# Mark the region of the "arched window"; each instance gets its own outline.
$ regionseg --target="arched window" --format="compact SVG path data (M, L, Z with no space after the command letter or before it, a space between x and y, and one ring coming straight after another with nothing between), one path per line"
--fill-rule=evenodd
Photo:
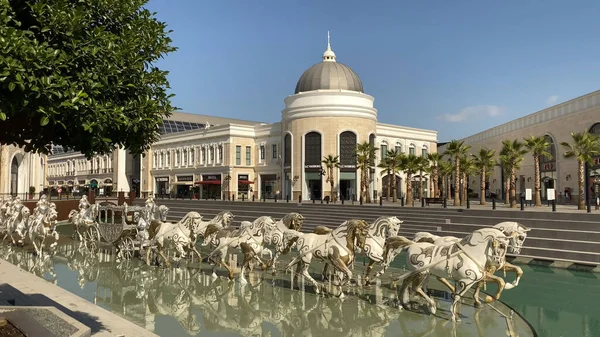
M339 137L340 147L339 159L341 167L347 169L356 168L356 158L355 153L357 145L357 136L354 132L348 131L342 132Z
M415 144L411 143L409 147L409 155L416 155L416 148Z
M13 159L11 163L11 190L11 194L15 195L16 194L18 193L18 173L19 165L18 161L16 157L13 157Z
M395 146L395 152L398 153L403 153L403 148L401 143L399 142L397 142Z
M305 164L306 168L320 168L322 159L321 148L321 135L317 132L311 132L305 135Z
M387 156L388 147L388 143L386 141L382 141L380 145L380 158L381 160L385 160Z
M292 145L291 137L289 133L285 135L284 140L284 166L291 166Z
M428 155L428 150L427 146L424 145L422 148L422 151L421 156L423 157L427 157Z

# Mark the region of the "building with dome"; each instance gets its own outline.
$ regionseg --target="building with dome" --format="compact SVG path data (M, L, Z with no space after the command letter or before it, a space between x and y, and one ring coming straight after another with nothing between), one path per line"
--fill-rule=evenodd
M202 198L268 198L318 200L334 193L346 200L357 198L360 188L360 170L356 167L354 156L357 143L369 141L378 147L378 162L388 149L421 155L437 151L437 131L378 123L374 97L365 93L361 79L351 68L339 62L330 45L328 36L327 47L320 62L312 66L300 76L293 94L284 99L285 107L278 123L266 123L178 112L163 121L161 140L155 143L144 158L136 158L117 151L111 155L87 161L82 155L73 153L57 153L48 157L47 187L51 189L69 184L90 187L146 193L190 196L193 191ZM323 158L328 155L339 156L341 166L334 174L334 190L332 191L324 173ZM378 198L390 177L383 176L377 167L371 174L370 195ZM403 196L406 189L402 174L398 174L398 196ZM424 176L425 189L429 195L429 180Z

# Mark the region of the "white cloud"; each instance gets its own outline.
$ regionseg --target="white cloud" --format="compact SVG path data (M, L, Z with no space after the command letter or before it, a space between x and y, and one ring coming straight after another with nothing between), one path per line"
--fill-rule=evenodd
M555 105L558 100L559 96L555 95L552 95L547 98L546 103L548 105Z
M449 122L453 123L460 122L464 121L468 119L476 119L488 117L493 117L501 115L503 113L503 109L501 107L494 105L479 105L475 106L469 106L462 109L456 114L446 114L436 117L439 119Z

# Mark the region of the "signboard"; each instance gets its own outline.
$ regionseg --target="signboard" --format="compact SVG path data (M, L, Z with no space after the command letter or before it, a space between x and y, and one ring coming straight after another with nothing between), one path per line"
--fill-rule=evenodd
M551 188L547 189L547 200L555 200L555 189Z
M525 200L530 201L532 200L532 189L526 189L525 194Z
M356 165L340 165L340 168L345 169L355 169L356 167Z
M247 174L243 175L239 174L238 176L238 180L249 180L248 177L248 175Z
M193 175L189 175L185 176L176 176L178 182L189 182L193 181Z
M220 180L220 176L214 175L203 175L203 180L212 180L210 181Z
M320 170L321 166L322 165L311 164L313 165L307 165L303 166L306 168L310 168L314 169L315 168L319 168Z
M544 163L540 164L540 171L543 172L547 172L556 171L555 163L553 162L549 162L551 163Z
M167 177L157 177L156 180L158 182L168 182L169 180L169 178Z

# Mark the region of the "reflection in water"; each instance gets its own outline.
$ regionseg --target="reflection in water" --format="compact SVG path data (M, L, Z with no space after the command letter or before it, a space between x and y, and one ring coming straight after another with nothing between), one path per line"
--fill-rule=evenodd
M533 336L523 319L515 315L513 320L506 320L503 315L510 315L510 310L499 303L494 304L501 313L488 306L478 311L468 302L461 306L462 322L455 325L449 321L449 294L439 291L435 293L439 308L436 317L398 309L395 291L382 286L348 288L348 298L344 300L313 294L310 285L304 291L291 289L291 275L282 273L281 278L274 278L268 273L252 272L245 286L222 278L213 279L209 275L209 267L204 265L207 273L198 268L165 268L149 267L135 259L116 263L110 252L101 250L96 254L87 253L85 247L72 243L60 245L55 256L39 262L22 248L2 247L2 256L9 261L105 308L159 335L172 336L190 335L195 336L426 336L506 336L507 329L513 329L516 336ZM323 266L315 266L319 273Z

